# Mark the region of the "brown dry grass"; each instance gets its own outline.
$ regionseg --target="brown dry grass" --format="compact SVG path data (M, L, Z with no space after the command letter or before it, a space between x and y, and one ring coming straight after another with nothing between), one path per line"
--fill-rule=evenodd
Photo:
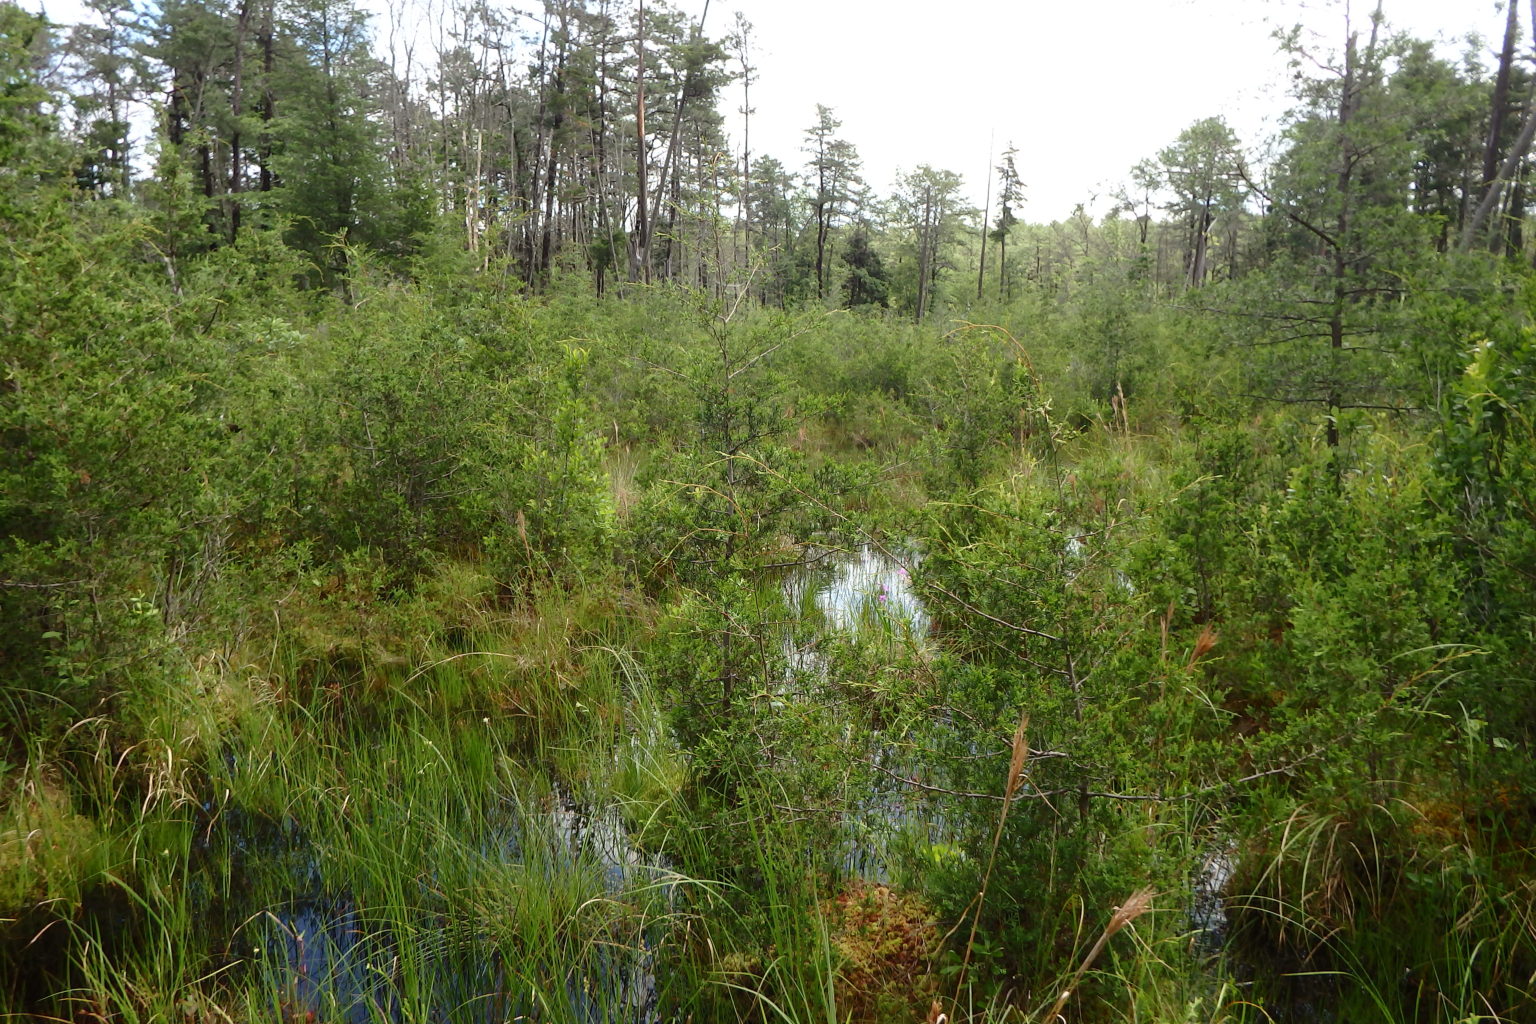
M1136 891L1121 906L1115 907L1110 920L1103 932L1069 979L1045 1018L1048 1022L1056 1020L1085 975L1094 963L1112 937L1150 909L1155 893L1151 888L1145 887Z

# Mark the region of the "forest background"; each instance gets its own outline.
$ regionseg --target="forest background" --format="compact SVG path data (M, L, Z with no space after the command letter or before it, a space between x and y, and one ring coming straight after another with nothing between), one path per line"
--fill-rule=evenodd
M378 47L359 8L341 0L179 0L148 10L104 0L71 29L0 3L0 524L0 1008L78 1020L386 1019L885 1020L1528 1020L1536 1016L1536 873L1532 873L1536 481L1530 161L1536 110L1528 12L1507 6L1502 37L1455 57L1359 11L1323 46L1289 30L1273 41L1294 65L1293 108L1260 151L1219 118L1200 119L1134 167L1107 214L1028 224L1019 152L1004 146L976 210L957 171L921 164L876 197L834 109L817 108L797 154L763 155L723 137L721 105L754 103L753 27L741 17L717 37L663 4L549 0L530 19L475 5L446 8L431 62ZM837 621L815 594L850 556L886 567L852 620Z

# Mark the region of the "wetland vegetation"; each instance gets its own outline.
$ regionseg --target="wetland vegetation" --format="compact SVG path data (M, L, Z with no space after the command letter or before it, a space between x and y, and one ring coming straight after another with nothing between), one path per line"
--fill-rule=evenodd
M458 145L497 107L480 77L454 113L381 88L383 65L314 42L350 5L168 5L143 67L173 82L151 173L114 154L101 41L66 57L97 76L62 93L42 23L0 2L0 1016L84 1022L561 1022L1526 1021L1536 1019L1536 505L1536 300L1521 176L1492 180L1502 213L1481 219L1483 144L1522 167L1530 134L1489 115L1490 77L1387 34L1343 41L1348 76L1304 80L1282 153L1261 181L1210 123L1161 154L1161 208L1040 226L930 204L931 223L908 216L930 178L859 214L827 189L746 173L737 214L724 177L706 194L704 103L726 58L670 24L678 60L655 74L678 95L653 130L690 140L668 158L670 235L643 238L644 178L605 127L583 139L523 102L625 85L577 75L587 45L635 45L611 19L562 35L571 78L529 71L507 109L533 176ZM605 240L584 219L609 198L618 224ZM344 156L371 189L333 190ZM592 172L614 195L554 189Z

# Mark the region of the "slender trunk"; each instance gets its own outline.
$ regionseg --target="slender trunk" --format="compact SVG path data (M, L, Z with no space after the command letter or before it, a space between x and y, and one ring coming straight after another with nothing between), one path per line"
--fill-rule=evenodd
M178 72L173 70L167 109L166 129L168 138L172 145L179 148L184 140L186 128L186 120L185 99Z
M1345 74L1340 95L1338 118L1340 137L1339 169L1336 182L1338 207L1333 244L1333 292L1330 310L1329 333L1332 365L1329 372L1329 383L1325 399L1327 407L1326 440L1330 450L1336 450L1340 442L1339 419L1342 401L1338 381L1338 366L1344 345L1345 331L1344 315L1347 298L1347 282L1349 266L1346 250L1351 224L1351 196L1354 162L1354 153L1350 135L1356 95L1357 42L1355 34L1350 34L1346 47Z
M829 194L826 180L827 168L826 152L827 134L823 130L817 136L818 145L816 162L817 172L816 218L817 224L815 269L818 301L825 301L824 273L825 250L828 233L828 216Z
M262 23L259 32L262 55L262 107L261 116L262 128L258 142L259 177L258 188L263 193L271 192L274 184L271 168L271 140L270 125L275 116L275 99L272 87L272 80L275 58L273 19L274 15L273 8L275 0L267 0L263 6Z
M241 207L238 197L242 190L243 168L241 158L242 140L240 126L243 114L244 62L245 37L249 19L249 0L242 0L238 11L234 44L231 90L231 110L233 125L230 143L230 171L227 189L229 194L227 222L229 242L234 243L237 239L240 226Z
M529 221L525 229L527 257L525 268L525 280L531 286L535 284L542 269L539 259L542 250L538 244L542 226L538 221L543 203L544 191L542 187L548 125L548 93L547 54L550 28L549 23L549 4L546 0L538 60L538 95L528 209Z
M669 183L667 190L665 242L665 258L662 265L663 279L672 280L679 278L680 246L677 224L681 201L680 186L683 162L686 158L680 143L675 141L681 136L682 125L680 120L675 123L673 139L669 143L668 167L663 179ZM653 216L653 224L660 219L660 212L662 191L658 188Z
M1000 232L999 241L1000 246L999 263L999 280L998 289L999 299L1005 301L1009 296L1007 292L1006 251L1007 230Z
M207 133L199 133L204 140L198 146L200 173L204 198L213 199L217 192L213 167L213 158L210 144L207 140ZM196 124L206 123L202 99L206 92L205 72L200 68L193 74L197 85L198 102L195 107Z
M539 266L542 275L547 275L552 259L555 228L555 211L560 153L560 132L564 122L563 98L564 86L565 35L562 23L562 39L556 59L554 86L557 108L550 126L549 150L544 189L544 208Z
M713 218L711 227L714 243L714 263L715 293L717 298L723 298L723 284L726 276L723 266L723 251L721 235L721 224L722 220L720 199L721 195L719 176L720 161L714 158L711 162L711 188L713 199Z
M1208 196L1194 214L1194 231L1187 284L1188 288L1198 288L1205 284L1209 230L1212 219L1210 210L1211 202Z
M649 231L647 185L647 162L645 116L645 19L644 0L637 0L638 16L637 49L636 125L637 148L636 153L637 191L636 227L630 279L650 284Z
M922 321L926 313L932 258L932 230L933 208L931 191L924 193L921 221L920 219L918 283L917 305L915 318L918 322Z
M742 112L743 148L742 179L739 205L741 210L743 225L742 241L744 246L746 259L749 263L753 255L751 242L752 228L750 193L751 189L750 156L750 116L752 112L750 100L751 68L743 61L743 105Z
M114 133L111 160L115 174L114 185L118 195L127 200L131 190L131 168L130 137L126 129L119 134L116 126L124 125L126 117L120 112L123 101L119 94L116 82L108 82L108 100L109 116L114 126Z
M606 243L604 261L598 268L596 285L599 298L604 294L608 269L618 267L617 234L610 210L613 197L609 193L610 186L607 139L607 109L608 87L607 63L609 36L608 3L604 0L599 12L603 27L598 59L598 116L595 160L599 226ZM622 143L618 148L622 153Z
M1511 258L1518 257L1523 249L1523 223L1526 204L1526 175L1522 167L1517 172L1511 185L1510 196L1504 219L1505 229L1502 233L1505 255Z
M1518 5L1513 0L1509 0L1504 37L1491 105L1489 128L1484 151L1480 184L1485 190L1495 185L1499 163L1499 144L1503 131L1508 106L1513 62L1518 34Z
M981 302L983 294L987 247L988 223L990 216L990 196L992 184L992 151L993 141L989 139L988 169L983 212L980 230L980 251L976 295L977 303Z
M483 155L483 133L481 129L475 128L475 157L473 174L466 188L465 223L468 252L475 253L479 252L480 219L482 202L480 189Z
M1485 149L1484 173L1485 180L1480 200L1464 226L1459 244L1462 250L1470 250L1476 243L1483 226L1497 203L1502 184L1513 179L1536 134L1536 82L1525 104L1525 119L1520 133L1502 164L1490 173L1490 156L1496 161L1496 154L1489 151L1496 148L1496 137L1490 129L1489 147ZM1536 28L1536 0L1532 0L1532 25ZM1502 105L1495 105L1494 119L1499 119ZM1515 0L1510 0L1512 9Z
M1520 134L1492 183L1487 189L1464 229L1460 247L1464 250L1471 249L1498 200L1501 184L1514 178L1521 162L1529 150L1536 135L1536 89L1534 89L1527 105L1526 118Z
M683 81L680 86L674 109L672 129L658 187L655 191L649 222L654 224L660 220L663 196L670 194L672 198L672 209L669 215L668 227L667 274L671 275L674 257L671 227L675 224L676 208L680 193L681 160L679 155L687 99L693 89L696 78L696 66L690 55ZM709 10L709 0L705 1L699 20L693 25L690 36L690 48L698 45Z

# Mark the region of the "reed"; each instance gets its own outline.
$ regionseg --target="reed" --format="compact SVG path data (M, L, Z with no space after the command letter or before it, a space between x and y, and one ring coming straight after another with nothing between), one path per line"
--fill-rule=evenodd
M1054 1003L1043 1018L1048 1021L1056 1020L1065 1006L1112 937L1128 926L1143 914L1149 911L1155 894L1151 888L1143 888L1135 892L1122 904L1114 909L1109 921L1093 945L1062 988Z
M952 1002L957 1008L960 1004L976 942L977 933L988 889L996 862L998 850L1011 806L1023 782L1029 754L1028 741L1029 712L1022 709L1012 740L1008 772L1003 789L1003 798L986 863L977 892L974 898L970 931L965 944Z

